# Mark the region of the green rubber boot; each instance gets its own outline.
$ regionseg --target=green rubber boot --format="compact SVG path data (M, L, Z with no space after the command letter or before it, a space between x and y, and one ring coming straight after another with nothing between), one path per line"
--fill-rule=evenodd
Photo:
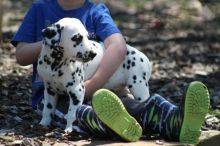
M179 139L181 143L194 144L198 143L198 140L201 133L201 127L204 122L206 114L207 114L210 104L210 102L209 93L207 88L203 83L196 81L190 84L187 90L185 101L184 112L184 116Z
M142 129L138 122L131 116L129 115L120 99L112 92L108 90L104 89L99 89L101 90L96 91L93 96L92 103L93 108L99 119L115 132L122 138L127 141L138 141L139 139L142 135Z

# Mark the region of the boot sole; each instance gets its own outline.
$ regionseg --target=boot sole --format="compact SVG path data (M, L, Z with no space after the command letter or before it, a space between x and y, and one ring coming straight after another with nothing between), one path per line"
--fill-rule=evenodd
M194 144L198 143L198 140L201 133L201 127L204 122L205 118L205 116L207 113L209 108L210 102L208 89L207 88L203 83L199 82L195 81L197 82L192 82L189 86L186 95L184 110L184 116L183 123L181 128L180 137L180 141L181 143Z
M112 92L108 90L104 89L100 89L94 93L92 101L93 108L99 119L120 136L122 138L127 141L137 141L142 135L142 129L138 122L131 116L129 115L120 99Z

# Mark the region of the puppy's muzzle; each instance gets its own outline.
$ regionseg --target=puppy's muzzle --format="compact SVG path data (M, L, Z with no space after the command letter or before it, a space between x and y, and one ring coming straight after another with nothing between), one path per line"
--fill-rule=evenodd
M89 53L89 58L91 58L91 59L95 58L95 57L97 54L95 52L91 51Z

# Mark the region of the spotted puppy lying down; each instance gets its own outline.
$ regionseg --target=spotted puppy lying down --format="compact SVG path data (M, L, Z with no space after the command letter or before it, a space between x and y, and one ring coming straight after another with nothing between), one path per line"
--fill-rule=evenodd
M85 93L84 81L92 77L96 70L103 56L105 50L103 44L87 39L88 32L80 21L74 18L64 18L53 24L42 31L44 39L42 48L38 62L38 72L45 84L44 101L44 105L42 119L40 123L41 125L48 126L51 121L51 116L55 111L58 95L65 93L69 95L69 107L68 112L65 116L67 123L65 130L67 132L72 132L72 124L75 119L76 109L82 104ZM141 102L146 100L149 96L149 88L148 83L151 73L151 65L148 59L145 55L127 44L127 53L126 57L118 69L104 86L104 88L113 89L120 85L128 86L128 87L135 99Z

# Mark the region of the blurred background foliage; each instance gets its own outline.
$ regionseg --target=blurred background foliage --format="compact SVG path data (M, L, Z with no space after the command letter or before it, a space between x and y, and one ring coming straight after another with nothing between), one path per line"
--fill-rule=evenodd
M179 27L187 27L191 26L195 23L202 23L210 21L220 23L220 0L177 0L179 1L173 0L140 0L136 1L132 0L93 0L99 2L103 2L107 4L110 9L111 13L117 24L121 27L124 19L128 19L129 15L140 17L143 17L140 21L146 21L147 17L156 17L154 18L160 17L161 21L165 18L169 18L170 22L165 26L171 25L174 27L178 26ZM15 32L20 24L26 11L31 4L33 0L1 0L1 3L3 3L3 9L4 13L0 12L2 19L3 19L2 26L0 25L2 28L3 34L9 32ZM128 17L124 17L124 15L119 15L122 13L128 15ZM138 25L141 27L135 27L141 29L143 25ZM7 35L4 40L8 40ZM152 19L151 21L156 21ZM155 25L160 25L159 23ZM137 15L140 14L142 15Z

